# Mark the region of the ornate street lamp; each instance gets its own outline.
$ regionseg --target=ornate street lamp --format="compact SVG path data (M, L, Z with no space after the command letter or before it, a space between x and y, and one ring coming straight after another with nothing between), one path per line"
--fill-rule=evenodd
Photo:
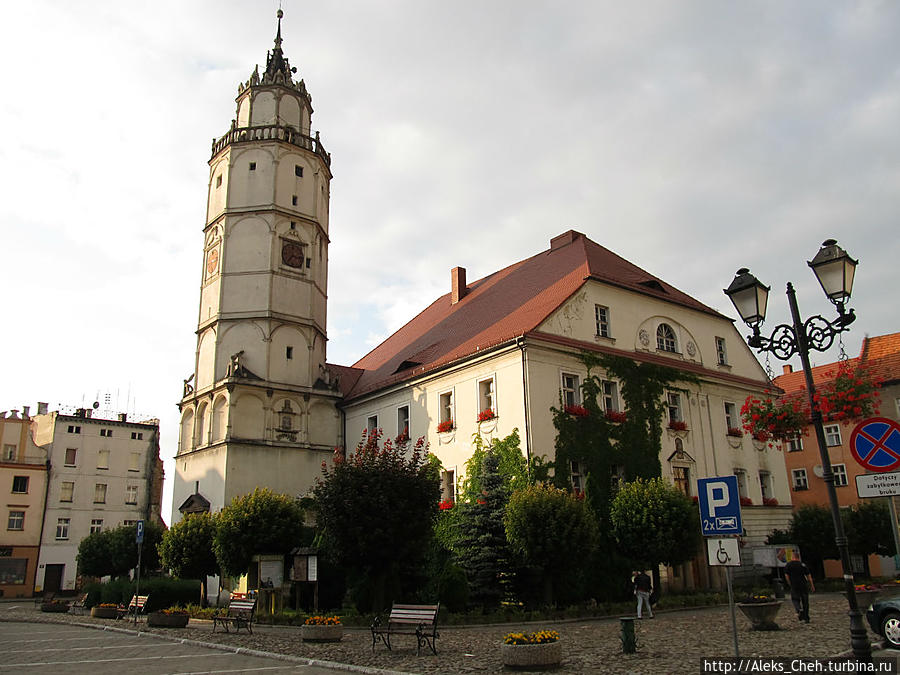
M835 531L835 539L841 560L846 594L849 607L851 646L856 660L871 662L871 649L856 597L847 538L845 534L834 482L834 475L827 449L821 414L814 401L815 391L809 357L810 350L826 351L840 333L845 332L855 319L854 310L844 308L850 297L857 261L852 259L832 238L825 241L813 260L808 262L827 296L837 308L838 316L831 322L816 314L803 322L800 317L795 291L791 283L787 282L787 293L793 325L779 324L767 338L760 334L760 328L765 318L768 288L745 268L740 269L725 294L729 296L742 319L754 331L747 339L750 346L762 352L773 353L779 360L787 360L796 354L800 357L805 376L812 420L816 435Z

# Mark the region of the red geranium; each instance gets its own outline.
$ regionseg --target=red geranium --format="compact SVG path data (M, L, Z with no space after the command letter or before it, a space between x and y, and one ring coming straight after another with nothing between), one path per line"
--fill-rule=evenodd
M437 425L437 430L439 433L448 432L454 429L454 424L452 419L448 419L448 420L441 422Z
M588 410L584 407L580 405L564 405L564 411L569 414L579 417L587 417L589 414Z
M495 418L496 414L492 408L487 408L478 413L477 420L478 422L482 422L489 421Z

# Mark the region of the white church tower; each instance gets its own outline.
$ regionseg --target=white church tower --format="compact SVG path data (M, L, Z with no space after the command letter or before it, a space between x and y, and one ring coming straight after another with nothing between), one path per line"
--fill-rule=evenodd
M224 137L213 139L200 287L200 303L194 373L184 383L174 489L172 523L180 519L181 511L217 509L260 485L291 495L305 494L336 445L342 445L340 415L335 405L340 396L326 367L326 315L329 227L330 156L311 129L311 97L282 52L280 9L277 34L263 74L255 67L248 81L238 86L236 116Z

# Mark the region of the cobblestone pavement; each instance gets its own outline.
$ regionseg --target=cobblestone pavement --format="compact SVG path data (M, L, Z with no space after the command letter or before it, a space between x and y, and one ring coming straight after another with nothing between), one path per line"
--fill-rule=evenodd
M511 630L558 629L564 644L564 660L557 672L588 673L700 673L702 657L734 657L730 615L727 605L718 607L657 613L656 618L636 622L637 654L622 654L619 618L586 619L536 624L496 625L439 629L438 654L416 655L414 636L398 636L390 653L380 643L372 653L370 633L365 629L347 628L342 642L326 644L302 643L297 627L254 626L254 634L212 632L212 622L193 621L186 629L157 629L138 624L141 631L163 634L173 638L195 640L362 667L410 673L503 673L499 646L504 635ZM811 596L811 624L800 623L787 599L776 618L782 630L766 632L750 631L748 621L738 612L737 620L740 655L771 657L826 657L850 650L846 599L838 593ZM43 614L29 601L22 604L0 603L0 621L70 622L131 629L133 624L84 616ZM869 632L871 641L880 639Z

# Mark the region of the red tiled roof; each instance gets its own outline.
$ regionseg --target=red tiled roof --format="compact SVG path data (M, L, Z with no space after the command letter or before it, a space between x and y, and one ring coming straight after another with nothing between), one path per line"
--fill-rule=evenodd
M570 231L552 239L550 249L468 284L466 294L455 304L451 304L450 293L444 294L353 366L363 371L347 397L351 399L508 342L536 328L590 278L722 318L726 317L577 232Z

